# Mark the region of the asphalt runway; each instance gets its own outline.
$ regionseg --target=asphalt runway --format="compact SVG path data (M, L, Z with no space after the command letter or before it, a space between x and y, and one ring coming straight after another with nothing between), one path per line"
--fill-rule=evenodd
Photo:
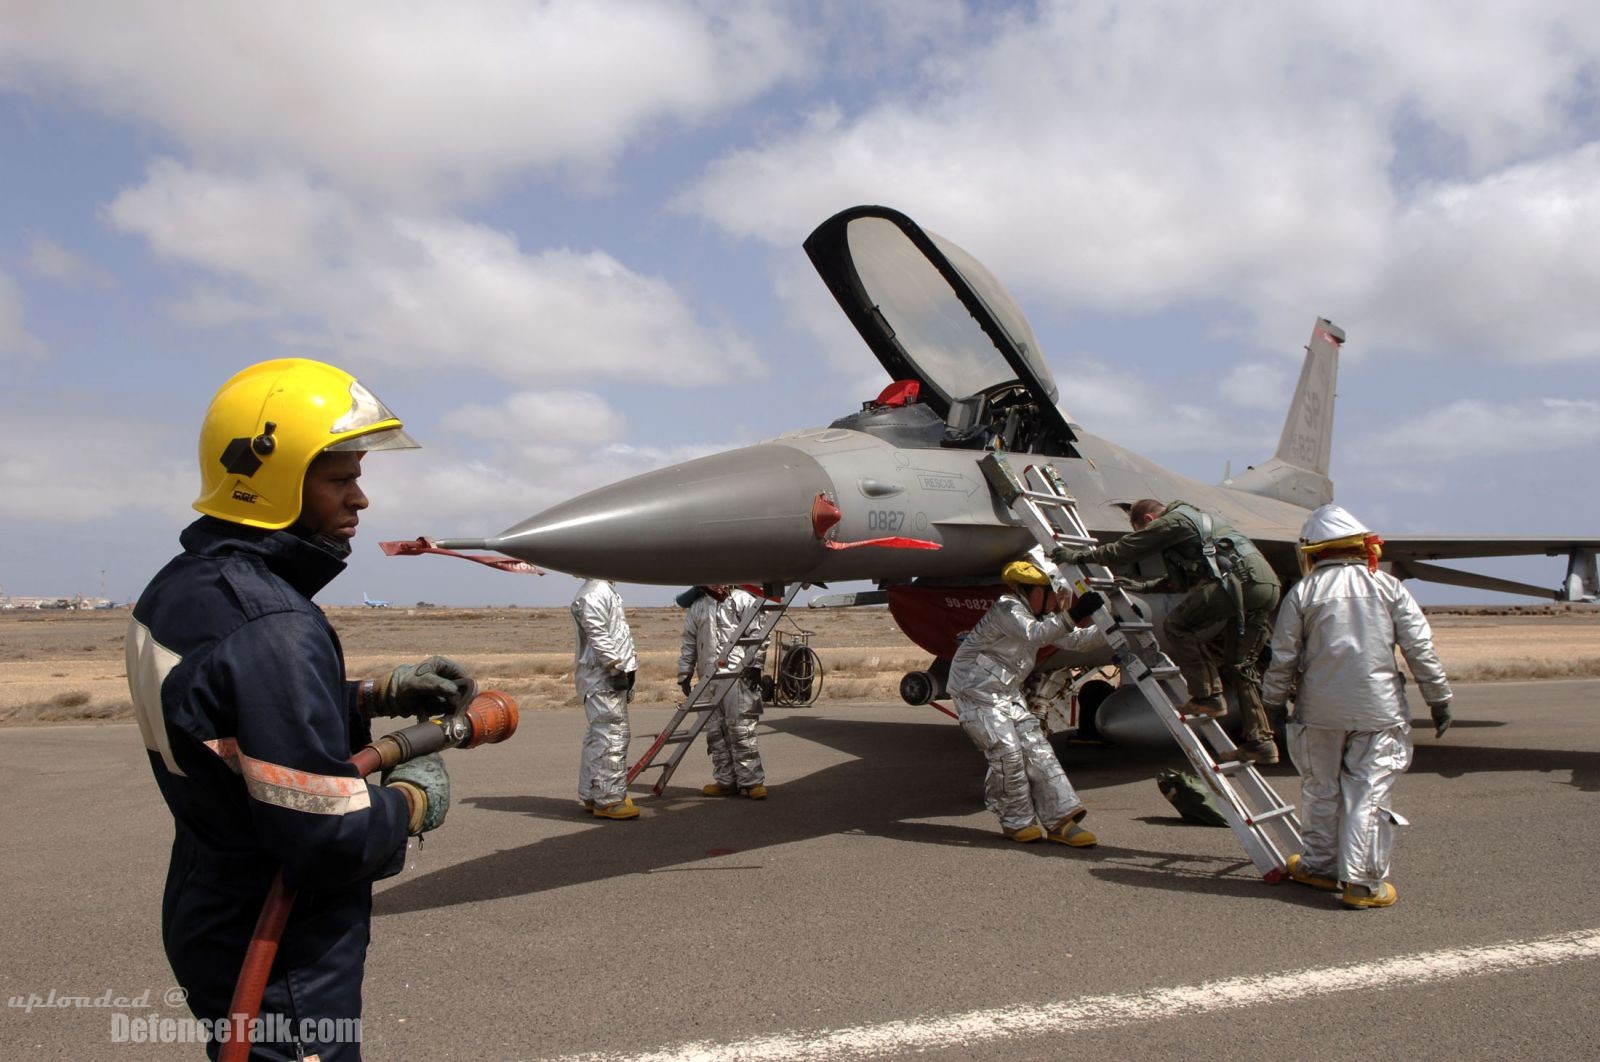
M1088 802L1101 845L1089 851L1006 842L981 804L982 760L951 720L928 709L864 703L769 711L760 735L772 794L765 802L698 797L709 774L703 752L693 749L661 800L635 790L645 814L633 822L599 822L576 811L573 797L582 718L577 711L529 712L510 743L448 754L456 805L399 876L379 884L366 983L365 1054L372 1059L900 1057L917 1051L934 1059L1594 1057L1600 921L1595 899L1600 807L1600 681L1468 685L1457 690L1457 724L1442 742L1419 727L1415 763L1398 788L1397 809L1413 822L1396 844L1394 909L1346 912L1329 893L1262 883L1229 830L1185 825L1159 795L1152 778L1181 756L1065 745L1067 771ZM91 1059L202 1057L199 1049L112 1042L116 1015L187 1017L164 1000L172 981L159 942L159 906L171 829L133 725L6 729L0 739L5 821L2 1054L7 1057ZM53 991L61 997L131 998L131 1006L26 1006ZM636 755L670 713L639 710L634 717ZM1298 780L1282 766L1267 775L1292 800Z

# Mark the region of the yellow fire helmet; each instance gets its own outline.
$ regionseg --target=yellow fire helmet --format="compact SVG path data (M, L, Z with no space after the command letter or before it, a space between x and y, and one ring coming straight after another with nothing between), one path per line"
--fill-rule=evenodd
M263 529L282 529L293 523L300 513L305 473L317 455L328 450L363 451L419 447L403 429L402 423L382 402L351 375L331 365L302 357L268 360L246 368L227 381L212 400L201 429L199 447L202 490L193 507L201 513L230 522Z
M1022 585L1051 586L1048 576L1030 561L1014 561L1007 564L1002 572L1002 580L1009 585L1014 586Z

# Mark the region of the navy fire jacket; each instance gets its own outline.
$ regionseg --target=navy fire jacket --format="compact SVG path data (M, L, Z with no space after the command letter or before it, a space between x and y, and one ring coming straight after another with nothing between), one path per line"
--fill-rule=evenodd
M126 639L127 673L138 720L157 782L176 823L163 907L163 935L168 957L197 1017L224 1015L261 905L278 868L298 894L263 1010L292 1018L358 1017L373 881L398 871L404 858L408 811L403 795L361 779L347 758L370 739L370 727L357 711L337 635L310 598L344 568L342 558L288 531L258 531L205 516L180 536L185 552L172 560L147 587L134 609ZM323 1059L348 1056L338 1045L323 1045Z

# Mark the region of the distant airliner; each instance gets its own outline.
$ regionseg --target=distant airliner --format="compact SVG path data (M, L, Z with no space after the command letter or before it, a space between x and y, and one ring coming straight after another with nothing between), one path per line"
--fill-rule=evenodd
M373 608L390 608L390 602L385 600L372 599L363 591L363 603L366 607Z

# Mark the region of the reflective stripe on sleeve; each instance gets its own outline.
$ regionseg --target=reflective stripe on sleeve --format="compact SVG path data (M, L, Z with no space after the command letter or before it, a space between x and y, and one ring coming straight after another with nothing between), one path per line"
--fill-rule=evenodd
M142 738L146 748L159 754L167 770L176 775L184 776L175 759L166 726L161 693L165 678L181 662L181 657L157 642L143 623L131 618L125 637L125 665L129 688Z
M365 780L359 777L321 775L297 770L238 754L238 760L249 794L258 801L292 810L321 815L343 815L370 808L370 794Z
M236 739L231 738L218 738L204 741L203 744L221 758L233 773L238 774L242 773Z

